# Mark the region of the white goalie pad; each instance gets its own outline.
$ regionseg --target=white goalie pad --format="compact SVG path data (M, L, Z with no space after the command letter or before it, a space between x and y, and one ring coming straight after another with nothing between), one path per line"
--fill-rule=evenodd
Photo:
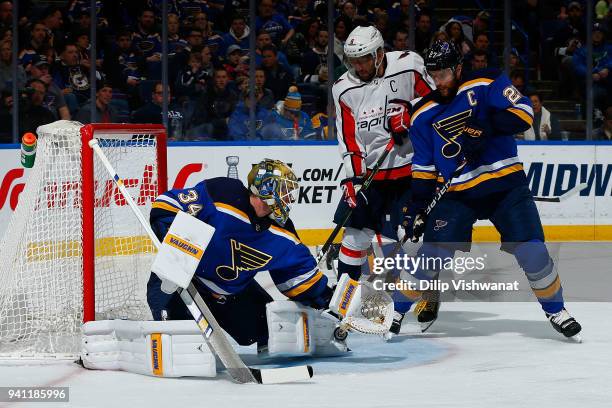
M340 325L343 329L357 332L365 334L376 334L385 335L389 330L393 320L394 307L392 298L386 292L375 290L371 283L364 281L356 281L350 278L347 274L343 274L339 280L329 305L330 309L342 317Z
M270 356L294 357L305 356L335 356L349 352L346 343L335 339L334 332L338 325L337 319L327 313L301 305L292 301L279 300L266 304L266 314L269 334L268 343L268 352Z
M184 288L188 286L205 251L214 233L215 228L200 220L184 212L179 211L173 221L160 247L151 269L162 281L161 290L167 293L172 293L179 287Z
M216 377L216 361L195 322L191 320L179 321L148 321L104 320L87 322L83 326L81 358L84 366L89 369L106 370L119 370L146 375L164 377L184 377L189 376Z

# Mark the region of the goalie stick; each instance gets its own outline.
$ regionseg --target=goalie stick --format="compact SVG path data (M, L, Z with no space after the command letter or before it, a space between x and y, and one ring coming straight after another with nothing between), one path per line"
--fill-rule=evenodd
M201 331L204 338L211 350L221 361L232 378L239 383L248 383L271 384L306 380L312 377L313 371L311 366L302 366L264 369L251 368L246 365L235 351L208 307L194 285L193 280L186 289L178 288L177 290ZM97 155L110 175L133 212L149 236L155 247L159 249L161 244L126 188L123 182L114 169L99 146L98 139L89 140L89 145Z

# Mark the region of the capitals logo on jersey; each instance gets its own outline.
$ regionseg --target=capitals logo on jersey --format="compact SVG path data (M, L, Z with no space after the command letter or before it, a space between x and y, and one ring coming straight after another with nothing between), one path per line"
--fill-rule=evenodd
M385 100L384 105L372 107L369 111L363 110L358 117L357 122L357 128L368 132L372 131L374 127L381 126L385 132L389 132L387 124L387 118L400 111L402 109L392 101L390 103L386 97Z

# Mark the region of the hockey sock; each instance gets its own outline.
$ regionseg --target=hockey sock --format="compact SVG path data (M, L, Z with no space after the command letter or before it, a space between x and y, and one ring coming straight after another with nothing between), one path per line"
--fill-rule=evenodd
M553 314L558 312L563 309L563 299L561 282L553 261L550 257L544 242L537 240L533 240L518 245L515 249L514 254L519 264L524 271L532 289L543 309L546 313Z

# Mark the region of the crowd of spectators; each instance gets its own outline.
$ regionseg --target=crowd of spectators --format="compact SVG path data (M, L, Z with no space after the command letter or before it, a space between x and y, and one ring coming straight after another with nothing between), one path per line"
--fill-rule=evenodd
M11 141L12 83L12 59L18 58L17 84L19 89L19 134L34 130L40 124L59 119L71 119L86 123L91 120L93 105L97 122L167 123L170 137L176 140L242 140L251 138L249 72L251 56L255 58L255 134L257 139L320 139L328 137L327 97L330 84L346 70L343 64L343 44L352 29L359 24L373 24L383 33L388 51L408 50L410 0L336 0L333 27L327 27L328 2L317 0L261 0L257 2L256 20L249 22L248 0L168 0L168 118L162 119L163 92L162 77L161 0L121 0L96 2L96 61L90 59L90 0L68 0L63 7L40 0L20 0L17 33L12 28L12 1L0 1L0 141ZM612 18L612 0L594 0L597 21L593 28L593 73L586 73L586 23L583 2L553 1L554 16L541 0L513 0L513 18L529 36L526 45L514 40L510 63L512 83L522 92L530 96L538 116L534 129L518 137L535 140L560 138L559 120L544 106L543 96L530 83L529 77L541 76L559 80L558 96L583 101L585 75L592 75L598 124L604 126L609 115L612 60L612 49L607 37ZM501 22L486 9L467 16L459 12L450 18L437 16L431 0L415 0L415 50L422 54L436 38L453 41L464 54L464 71L497 71L504 67L499 46ZM95 105L90 101L90 71L96 69ZM16 56L10 51L13 34L18 38L19 52ZM253 30L256 40L255 53L249 54L249 38ZM328 63L328 47L333 47L333 71ZM610 138L609 127L598 133Z

